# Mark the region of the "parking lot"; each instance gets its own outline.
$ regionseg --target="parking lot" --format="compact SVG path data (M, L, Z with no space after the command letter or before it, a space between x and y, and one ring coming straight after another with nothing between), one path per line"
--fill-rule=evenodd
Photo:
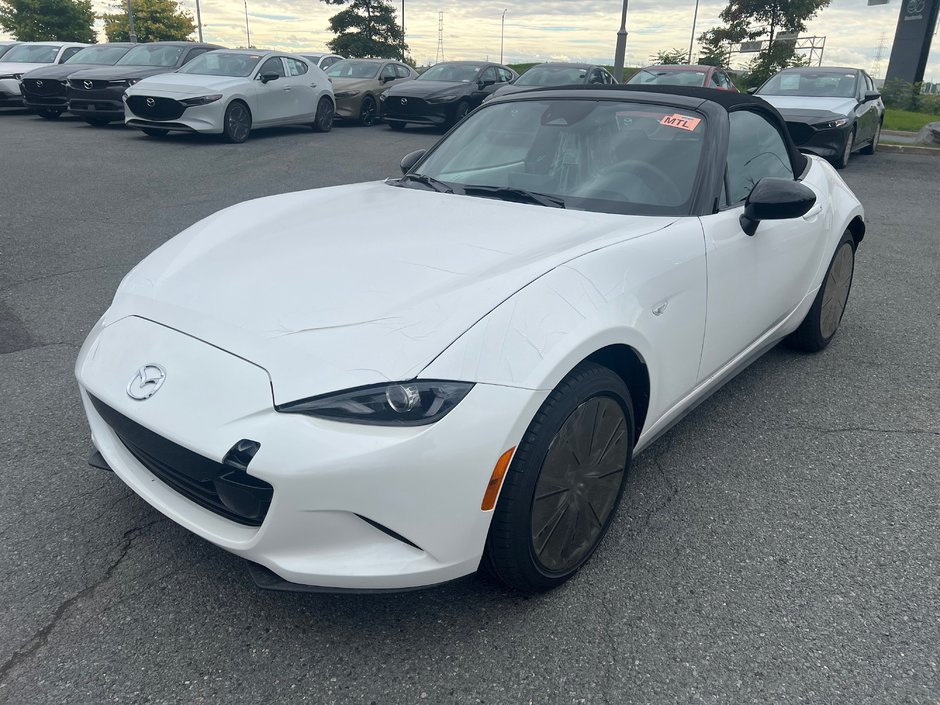
M269 593L255 588L242 562L164 518L110 474L85 465L92 446L72 370L79 346L126 272L146 254L197 219L247 198L396 175L403 154L433 144L439 132L336 126L328 135L297 127L260 131L240 146L188 134L155 140L119 126L99 129L72 120L44 121L21 112L0 113L0 387L4 409L0 417L0 566L0 702L7 703L585 703L940 703L940 224L937 207L940 158L885 153L854 157L843 174L867 208L868 233L859 251L853 292L838 336L824 353L812 357L776 348L734 380L637 459L616 521L597 554L575 579L550 594L525 599L476 576L425 591L372 596ZM421 213L387 213L388 220L421 218Z

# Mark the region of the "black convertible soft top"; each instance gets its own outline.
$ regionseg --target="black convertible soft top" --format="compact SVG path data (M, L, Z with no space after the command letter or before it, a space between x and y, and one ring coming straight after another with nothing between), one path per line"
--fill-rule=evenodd
M760 97L748 94L702 87L663 85L622 85L578 85L540 88L522 93L515 93L506 97L520 98L527 93L538 92L550 92L632 93L661 96L672 96L695 99L719 106L729 113L739 110L748 110L761 112L768 119L775 124L788 150L795 173L799 175L806 169L807 159L797 148L791 138L784 119L774 107ZM667 104L671 102L667 98L662 101Z

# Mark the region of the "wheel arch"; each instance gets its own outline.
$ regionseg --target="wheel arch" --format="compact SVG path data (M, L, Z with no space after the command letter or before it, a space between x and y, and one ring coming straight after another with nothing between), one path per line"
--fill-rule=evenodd
M612 344L599 349L587 356L582 362L593 362L609 369L622 379L630 391L634 415L635 431L634 444L639 437L644 427L649 408L650 394L650 379L649 372L646 362L636 349L626 344Z
M845 228L851 233L856 248L863 239L866 231L866 227L864 221L860 215L855 215Z

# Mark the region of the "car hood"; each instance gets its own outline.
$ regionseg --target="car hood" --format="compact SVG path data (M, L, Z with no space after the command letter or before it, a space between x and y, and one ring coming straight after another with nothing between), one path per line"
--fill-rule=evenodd
M148 77L143 79L128 90L128 95L143 94L155 91L172 95L189 96L205 95L207 91L214 91L223 92L239 85L250 83L250 79L246 77L214 76L180 73L165 73Z
M266 368L271 378L275 404L342 389L414 377L454 341L506 299L548 271L580 255L666 227L676 219L587 213L398 187L372 182L275 196L246 202L216 213L167 242L132 270L122 283L103 322L107 325L131 314L164 324Z
M801 111L807 114L826 114L833 113L843 116L849 115L857 105L857 101L853 98L790 96L783 96L758 94L758 96L768 102L784 115L793 111Z
M175 71L177 67L138 66L126 64L83 70L69 76L81 79L104 80L119 80L135 78L140 79L159 74L163 74Z
M464 94L471 89L472 83L458 82L448 82L424 80L414 80L401 85L392 86L388 92L388 96L397 96L421 98L428 98L451 94Z
M97 68L101 65L83 64L49 64L33 70L24 76L24 78L39 79L64 79L79 71L87 70L90 68Z
M29 72L39 68L46 67L55 64L47 63L36 63L14 62L0 62L0 75L20 74Z

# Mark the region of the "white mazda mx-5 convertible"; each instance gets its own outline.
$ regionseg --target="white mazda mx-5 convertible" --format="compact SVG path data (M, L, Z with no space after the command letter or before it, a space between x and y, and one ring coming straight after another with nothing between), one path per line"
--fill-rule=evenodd
M571 577L590 557L612 522L633 456L764 351L783 339L809 352L826 348L840 324L852 282L854 255L865 230L861 205L829 163L797 152L777 111L758 98L693 87L587 87L531 91L493 100L474 112L429 150L404 157L401 178L273 196L236 205L195 224L151 254L128 274L79 354L76 371L96 450L90 462L113 471L142 498L188 530L246 559L258 584L274 589L395 590L431 585L486 568L506 584L527 593L549 589Z

